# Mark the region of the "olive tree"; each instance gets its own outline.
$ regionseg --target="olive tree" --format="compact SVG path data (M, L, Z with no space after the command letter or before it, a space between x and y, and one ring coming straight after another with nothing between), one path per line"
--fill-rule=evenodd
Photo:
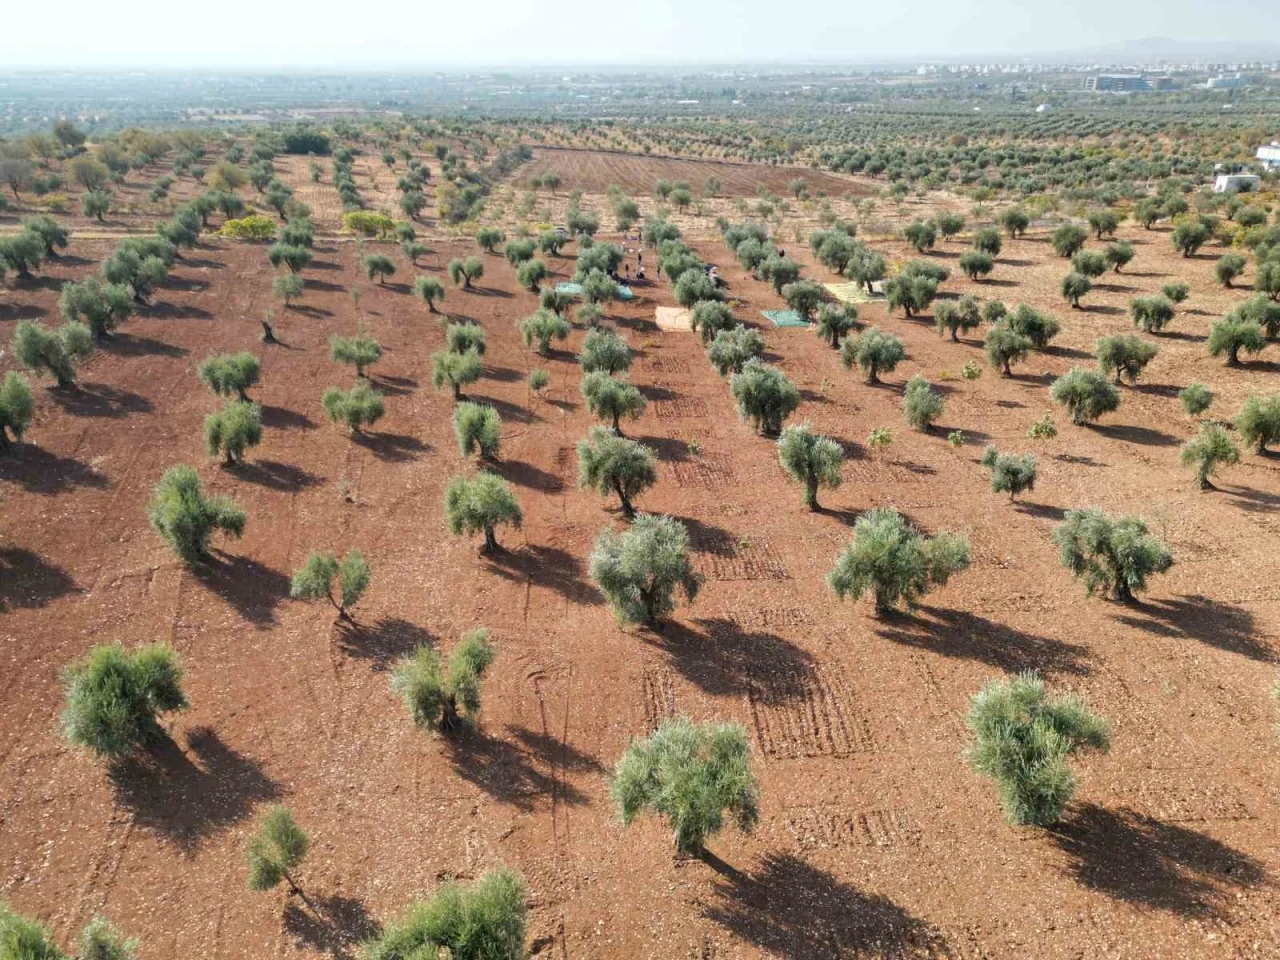
M1280 442L1280 394L1273 394L1263 397L1251 393L1235 418L1234 425L1242 440L1260 454L1266 453L1269 444Z
M881 373L892 372L906 356L905 344L899 337L882 331L873 325L857 336L846 338L841 345L841 359L847 370L856 364L866 377L869 384L880 383L879 377Z
M370 336L362 325L355 337L343 337L335 334L330 337L330 358L336 362L353 366L358 378L367 378L366 368L381 360L382 351L379 342Z
M477 245L486 253L492 254L496 252L498 246L505 242L506 238L502 231L495 228L487 227L477 231L475 238Z
M243 402L250 399L246 391L259 382L261 366L257 357L246 351L233 354L224 354L207 357L200 365L197 370L198 379L217 395L227 397L234 396Z
M4 901L0 900L0 956L7 960L69 960L69 956L58 948L52 934L43 924L15 912ZM97 915L81 930L77 960L137 960L138 939L126 937L114 928L104 917Z
M601 420L611 421L613 433L622 436L620 421L623 416L633 420L637 419L647 406L645 399L636 387L623 380L613 378L605 371L594 371L584 376L581 386L582 395L589 412Z
M1225 428L1215 423L1201 424L1200 434L1185 442L1180 449L1180 463L1195 468L1198 486L1202 490L1212 490L1213 486L1210 477L1222 466L1230 466L1239 462L1241 452Z
M1070 258L1083 247L1087 239L1087 235L1085 231L1075 224L1065 223L1056 228L1051 235L1050 241L1053 249L1057 255L1065 259Z
M501 421L498 413L491 405L468 402L461 402L455 406L453 420L455 434L461 455L467 457L477 450L481 458L492 459L496 458L500 447Z
M367 279L372 280L376 277L380 285L384 283L386 277L393 276L396 268L392 260L387 255L379 253L366 254L360 258L360 265L365 274Z
M1262 328L1258 322L1233 314L1227 316L1211 325L1207 344L1210 355L1214 357L1226 356L1228 366L1240 366L1239 354L1242 350L1250 354L1258 354L1267 344Z
M1110 263L1105 253L1081 249L1074 254L1071 259L1073 271L1093 280L1105 274L1110 267Z
M756 330L739 325L731 329L720 330L707 348L706 352L708 360L721 376L740 373L748 361L761 355L765 346L763 336Z
M1188 416L1194 417L1206 411L1212 403L1215 395L1205 384L1198 382L1193 382L1178 393L1178 398Z
M1060 331L1060 323L1055 317L1037 310L1022 302L1004 319L1011 330L1026 337L1036 349L1044 349Z
M1052 400L1065 406L1071 414L1073 421L1076 425L1082 425L1096 421L1102 414L1116 410L1120 402L1120 395L1116 388L1097 372L1080 368L1072 368L1069 372L1056 379L1050 387L1050 395Z
M425 729L445 733L458 731L478 716L481 705L481 682L485 673L496 657L496 647L489 639L489 631L483 627L465 633L454 650L446 667L439 653L427 644L419 645L411 655L400 660L392 670L391 683L393 691L400 695L417 725Z
M371 579L371 569L359 550L351 549L339 560L334 553L317 551L310 554L304 564L293 574L289 595L294 599L306 601L326 600L333 606L341 620L352 622L350 610L362 597Z
M221 453L227 466L232 466L242 461L246 449L261 442L262 433L261 410L258 404L229 399L222 410L209 414L204 421L204 436L209 456L216 457Z
M618 436L601 427L592 427L588 437L578 441L579 487L597 490L602 495L617 493L623 514L629 521L636 516L632 500L657 481L656 459L647 448L635 441Z
M330 422L343 423L352 434L360 434L365 427L369 427L376 423L385 413L385 405L382 395L366 382L362 381L346 391L336 387L330 387L323 392L321 399L322 408Z
M1090 228L1094 231L1095 239L1101 240L1106 236L1114 236L1121 219L1118 213L1109 209L1091 210L1087 215L1086 219Z
M8 371L0 385L0 449L6 449L14 442L22 440L33 416L35 403L29 383L21 375L14 371Z
M1004 210L1000 215L999 222L1010 238L1017 238L1025 233L1030 224L1030 218L1021 207L1011 207Z
M1000 453L994 445L987 445L980 461L981 465L991 470L991 487L993 492L1008 492L1011 501L1024 490L1032 490L1037 476L1037 462L1035 456L1031 454L1020 456L1014 454Z
M66 389L74 386L76 369L94 350L94 338L89 328L77 322L67 322L55 330L51 330L38 320L25 319L18 322L13 337L13 349L15 357L22 366L36 375L48 372L55 380L58 388Z
M903 229L902 234L904 239L920 253L926 252L933 247L937 239L937 226L931 221L924 221L916 220Z
M158 720L159 714L186 709L188 703L181 686L182 668L176 651L168 644L158 643L127 650L118 644L95 646L81 659L68 666L63 673L64 705L61 721L63 733L70 742L108 758L118 758L165 737ZM28 956L17 952L15 958Z
M992 258L999 256L1002 250L1002 243L1000 235L996 229L989 227L985 227L975 230L972 241L973 251L986 255Z
M730 330L736 323L732 310L728 305L716 300L705 300L694 303L691 312L691 328L699 334L704 345L710 343L720 330Z
M454 960L525 960L527 893L521 877L512 871L500 869L484 874L468 888L452 880L443 884L432 898L415 902L398 921L382 925L378 934L364 944L363 960L426 960L440 956L443 949Z
M829 586L839 598L857 600L866 592L873 596L877 617L887 613L901 602L910 608L933 587L945 585L951 576L967 568L969 564L970 546L964 537L944 532L928 538L911 527L895 509L876 508L860 515L854 523L854 539L843 551L827 578Z
M1091 711L1076 694L1051 699L1042 680L1033 673L1023 673L1007 680L993 680L972 698L966 721L976 740L966 753L973 770L995 782L1003 812L1010 822L1020 825L1050 826L1057 822L1077 785L1068 758L1085 748L1108 751L1110 739L1109 723Z
M294 879L294 873L305 859L310 843L308 836L297 823L291 811L285 805L273 805L267 811L257 831L247 842L245 853L249 874L248 885L252 891L265 891L273 889L283 881L288 885L290 891L306 900L305 895Z
M807 322L812 321L814 312L829 299L829 294L821 284L810 280L798 280L784 286L781 292L783 298L791 309L796 312L799 317Z
M1061 293L1064 299L1068 301L1072 308L1079 309L1081 305L1080 300L1089 293L1092 288L1092 284L1089 278L1083 274L1073 271L1065 275L1061 283Z
M483 371L483 362L478 352L472 349L460 354L445 349L432 354L433 371L432 376L433 386L437 389L443 389L446 385L450 387L455 401L463 398L462 387L478 381Z
M903 406L908 423L919 430L926 430L943 414L944 402L942 398L930 385L924 377L916 375L909 380L904 391Z
M495 528L500 525L509 525L519 529L523 520L523 514L509 484L502 477L487 471L481 471L473 477L457 476L450 481L445 492L445 515L448 528L454 536L484 534L484 541L479 552L487 554L501 550L495 535Z
M541 282L549 276L549 271L546 265L542 260L534 258L521 262L516 271L517 282L523 287L533 293L539 293Z
M483 357L487 349L486 336L483 328L477 324L469 322L447 324L445 332L445 343L447 351L457 354L464 354L471 350Z
M858 311L855 305L851 304L824 302L818 308L815 331L818 336L828 342L833 349L838 349L841 341L849 332L858 326Z
M732 375L730 381L731 392L737 403L740 417L751 422L762 435L776 436L782 428L783 422L799 406L801 399L800 392L781 370L763 363L756 356L744 363L741 372Z
M294 300L300 299L304 292L304 284L302 278L295 274L291 273L274 277L271 286L272 295L284 300L286 308L291 307Z
M727 815L743 833L753 830L759 818L758 801L759 789L749 761L749 736L739 724L695 724L685 717L664 720L649 737L632 741L616 765L610 790L624 825L629 825L643 812L650 811L665 818L672 831L675 848L683 854L702 855L707 839L722 830Z
M589 561L590 576L609 602L620 623L640 624L656 628L660 619L674 611L677 592L682 593L688 602L694 602L703 578L695 571L689 556L688 533L683 524L668 516L639 514L625 532L619 533L606 527L596 540Z
M786 472L795 480L805 486L804 503L812 512L819 509L817 494L820 485L834 490L841 485L841 467L843 460L843 449L838 443L813 431L809 424L788 426L783 430L777 444L780 463Z
M1174 561L1165 544L1150 534L1144 521L1135 515L1114 519L1094 507L1067 511L1064 522L1054 529L1052 537L1059 549L1061 562L1078 578L1083 577L1089 594L1100 592L1112 594L1122 602L1132 601L1135 591L1145 590L1149 576L1166 572Z
M1032 341L1027 337L1014 331L1005 323L995 323L988 331L984 340L984 352L988 363L1000 370L1002 376L1012 376L1011 364L1023 361L1033 346Z
M472 283L482 277L484 273L484 263L480 258L472 256L464 259L458 258L452 259L446 267L451 280L456 286L460 285L465 289L472 289Z
M936 220L938 233L946 240L952 239L964 229L966 222L962 215L954 213L943 213Z
M1177 224L1170 237L1171 241L1175 247L1183 256L1188 258L1194 255L1212 236L1212 231L1208 225L1198 220L1187 220Z
M1102 373L1113 375L1115 384L1120 384L1122 376L1131 384L1135 382L1145 367L1154 359L1158 352L1158 346L1133 335L1116 335L1100 338L1095 345L1095 355Z
M435 302L444 300L445 288L440 281L433 277L419 276L414 280L413 291L414 295L426 302L431 313L437 312Z
M992 273L996 262L989 254L975 250L963 252L957 261L962 272L973 281L984 279Z
M935 325L939 336L948 331L952 342L958 342L960 332L966 333L978 327L982 321L981 311L976 300L969 295L957 301L944 301L939 303L935 309Z
M304 246L288 244L280 241L271 245L268 249L267 254L269 262L274 268L283 265L291 272L295 274L306 268L313 261L313 255L310 249ZM369 274L370 280L373 274Z
M610 374L628 371L632 363L632 354L626 339L611 329L596 328L589 331L584 339L579 361L583 373L589 373L600 370Z
M216 531L237 539L242 535L246 520L246 514L228 497L205 497L198 474L191 466L179 465L167 469L154 489L148 510L150 524L186 564L193 565L208 558L208 543Z
M1135 326L1145 332L1158 333L1174 318L1174 305L1162 296L1132 298L1129 303L1129 314Z

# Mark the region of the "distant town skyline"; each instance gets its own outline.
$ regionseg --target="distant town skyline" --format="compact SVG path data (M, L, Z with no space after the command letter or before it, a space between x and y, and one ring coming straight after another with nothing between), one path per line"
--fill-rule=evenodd
M491 0L481 5L415 3L393 0L371 8L352 8L326 0L318 0L305 8L226 0L216 8L217 23L210 22L212 7L190 11L154 0L136 0L123 8L72 0L59 5L56 25L44 9L25 3L8 12L0 49L0 64L11 68L168 67L409 69L603 65L700 66L715 63L782 63L927 61L1113 52L1117 60L1135 59L1164 45L1175 59L1229 59L1234 48L1242 58L1280 57L1280 3L1253 0L1231 6L1231 16L1212 16L1208 7L1190 0L1134 0L1122 5L1096 0L1057 5L1029 5L1017 0L904 0L891 5L843 4L820 0L782 5L754 0L703 0L689 4L662 0L628 8L569 0L551 6L527 0Z

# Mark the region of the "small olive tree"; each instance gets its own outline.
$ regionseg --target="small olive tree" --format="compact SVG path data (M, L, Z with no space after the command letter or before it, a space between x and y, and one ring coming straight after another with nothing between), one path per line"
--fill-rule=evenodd
M927 430L943 414L944 402L940 394L935 391L924 377L916 375L909 380L904 391L903 404L905 416L909 424L919 430Z
M414 280L413 291L414 295L426 302L431 313L437 312L436 301L442 301L445 296L445 289L443 284L435 277L419 276Z
M362 325L355 337L345 337L334 335L330 337L330 355L332 360L355 367L357 377L363 378L367 377L366 369L377 362L381 358L382 350L379 342L370 336Z
M214 533L219 531L238 540L246 524L246 514L229 498L205 496L197 472L189 466L179 465L167 469L155 488L149 506L149 520L152 527L174 550L185 563L192 565L207 559L209 541Z
M63 680L65 701L61 720L63 732L70 742L108 758L118 758L165 736L157 720L160 714L185 709L189 704L181 688L182 671L177 652L168 644L158 643L128 651L118 644L94 646L83 659L72 664L64 671Z
M818 336L828 342L833 349L838 349L841 341L848 333L857 327L858 319L858 312L855 305L824 302L818 308L815 331Z
M1050 387L1050 396L1053 401L1064 405L1070 413L1074 424L1082 425L1094 422L1105 413L1114 411L1120 404L1120 392L1099 373L1081 368L1072 368L1069 372L1056 379Z
M446 385L451 388L455 401L463 398L462 388L479 380L483 370L483 362L478 352L472 349L460 354L445 349L432 354L433 371L432 376L433 386L437 389L443 389Z
M207 450L210 457L224 456L225 465L232 466L242 461L245 451L261 442L262 434L261 409L258 404L241 401L228 400L222 410L209 414L204 421L204 434Z
M784 422L798 407L801 401L799 390L782 371L763 363L754 357L744 363L741 372L733 375L730 380L731 393L737 402L740 417L751 422L762 435L776 437L781 430Z
M302 567L295 572L291 581L290 594L291 598L305 601L326 600L335 608L341 620L352 622L350 610L362 597L371 579L371 568L359 550L351 549L340 560L331 552L312 552Z
M494 534L498 525L509 525L518 529L522 524L523 514L509 484L503 478L487 471L482 471L473 477L457 476L450 481L445 492L445 515L448 528L454 536L484 534L484 540L480 549L481 553L490 553L502 550Z
M623 514L629 521L635 517L633 499L657 481L656 461L652 453L640 443L618 436L601 427L593 427L588 437L578 442L579 487L596 490L602 495L617 493Z
M1050 698L1041 679L1033 673L1024 673L1008 680L994 680L972 699L966 721L976 740L966 753L973 770L995 781L1002 807L1009 822L1021 825L1049 826L1056 823L1075 790L1075 778L1068 759L1084 747L1107 752L1110 739L1109 726L1103 718L1091 712L1078 695Z
M307 900L294 878L294 873L306 857L310 843L308 836L297 823L291 811L285 805L274 805L268 809L257 831L248 841L245 852L249 872L248 885L253 891L266 891L274 888L284 881L291 892Z
M38 320L23 319L18 322L13 337L13 351L19 363L34 374L48 373L53 377L59 390L74 386L77 367L94 351L94 338L89 328L77 322L67 322L55 330L51 330Z
M455 286L461 285L464 289L472 289L472 283L483 277L484 271L484 263L479 257L468 257L464 259L456 258L450 261L446 270Z
M1120 384L1122 376L1131 384L1135 382L1145 367L1154 359L1158 352L1158 346L1133 335L1117 335L1100 338L1096 343L1095 355L1102 373L1113 375L1115 384Z
M584 339L579 361L582 371L587 374L599 370L611 374L628 371L632 363L632 353L626 340L612 329L596 328L589 331Z
M225 397L233 396L240 401L249 401L247 390L259 382L261 365L257 357L246 351L233 354L224 354L208 357L199 366L197 371L198 379L216 394Z
M749 761L749 738L745 729L737 724L695 724L686 718L666 719L650 737L632 741L615 768L611 791L624 826L647 810L665 818L673 831L675 848L685 854L702 855L707 839L722 830L727 815L744 833L753 830L759 818L758 803L759 789Z
M620 423L622 416L634 420L642 414L647 405L645 399L636 387L625 381L613 378L602 370L586 374L582 381L581 390L588 411L599 419L611 422L613 432L619 436L623 435Z
M618 533L608 528L601 532L590 555L589 568L592 579L608 600L618 620L623 623L638 624L656 628L660 619L674 611L677 591L691 603L696 597L702 582L689 557L688 534L684 525L668 516L639 514L626 532Z
M1280 394L1273 394L1263 397L1251 393L1235 418L1234 425L1242 440L1260 454L1266 453L1269 444L1280 442Z
M487 349L486 336L483 328L473 322L451 323L446 326L445 335L445 343L447 351L457 354L464 354L471 350L483 357Z
M727 304L714 300L705 300L695 303L691 311L691 326L694 331L698 332L704 345L709 344L721 330L731 330L736 323L732 310Z
M740 373L747 362L761 355L765 347L764 339L759 331L739 325L731 329L718 331L705 352L708 360L721 376Z
M1024 360L1033 346L1030 339L1014 331L1005 323L997 323L990 327L984 340L984 353L989 364L1000 370L1002 376L1012 376L1011 364Z
M847 337L841 345L841 359L847 370L856 364L865 375L868 383L875 384L880 382L879 377L881 373L892 372L906 356L905 344L898 336L881 331L877 326L871 326L856 337Z
M330 422L343 423L351 433L358 434L364 429L376 423L385 413L385 405L382 395L366 382L359 382L347 392L334 386L325 390L321 398L322 408Z
M827 578L828 584L839 598L857 600L866 592L873 596L877 616L886 614L901 602L910 609L931 587L945 585L951 576L968 568L971 547L965 537L944 532L928 538L910 526L897 511L889 508L877 508L860 515L855 522L853 542L847 546Z
M1210 355L1216 358L1225 355L1227 365L1234 367L1240 364L1239 354L1242 350L1249 354L1258 354L1267 344L1261 325L1256 321L1233 314L1227 316L1211 325L1207 345Z
M426 644L418 646L413 654L401 660L392 670L391 682L392 690L402 697L416 724L424 729L447 733L455 732L478 716L481 705L481 682L486 671L496 657L496 649L485 628L477 628L464 635L452 654L446 667L438 652Z
M1240 450L1225 428L1215 423L1202 424L1199 434L1182 445L1180 452L1180 461L1183 466L1194 467L1197 482L1201 491L1214 489L1211 478L1221 466L1230 466L1239 462Z
M498 413L491 405L468 402L461 402L455 406L453 420L455 434L461 455L465 457L477 451L482 459L496 459L500 447L501 429L501 420Z
M814 432L808 423L786 427L777 442L780 463L786 472L795 480L805 486L804 503L812 512L819 509L817 494L820 485L834 490L840 486L843 449L837 442Z
M1129 314L1135 326L1145 332L1159 333L1171 322L1175 315L1174 305L1167 299L1162 296L1132 298L1129 303Z
M1134 592L1145 589L1149 575L1167 572L1174 561L1165 544L1150 534L1144 521L1135 515L1113 519L1096 508L1068 510L1064 522L1053 530L1052 538L1059 549L1061 562L1078 578L1083 576L1089 595L1099 591L1113 594L1121 602L1131 602Z
M385 924L376 936L364 944L363 960L426 960L440 956L442 951L455 960L524 960L528 893L520 876L512 871L499 869L485 874L468 888L452 880L443 884L431 899L415 902L399 921Z
M991 470L991 487L993 492L1008 492L1011 501L1024 490L1032 490L1037 476L1037 462L1035 456L1031 454L1020 456L1014 454L1000 453L994 445L988 445L980 461L981 465Z
M0 449L6 449L14 442L21 441L33 417L35 404L33 394L27 380L15 371L8 371L0 385Z
M539 309L536 313L520 321L519 328L523 342L527 348L535 345L539 355L548 356L551 352L551 343L553 339L563 341L567 339L572 328L569 322L553 313Z

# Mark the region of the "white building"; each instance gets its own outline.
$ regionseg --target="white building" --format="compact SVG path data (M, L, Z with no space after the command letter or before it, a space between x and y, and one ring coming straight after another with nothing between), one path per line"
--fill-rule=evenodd
M1255 174L1225 174L1216 177L1213 190L1217 193L1253 192L1259 190L1261 185L1261 178Z
M1259 147L1256 153L1256 159L1260 161L1266 170L1280 169L1280 142L1273 141L1270 145Z

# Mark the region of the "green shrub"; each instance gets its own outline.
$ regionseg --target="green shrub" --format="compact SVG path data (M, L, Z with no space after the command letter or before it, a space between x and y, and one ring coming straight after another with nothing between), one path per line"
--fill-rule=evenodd
M305 858L309 848L309 838L296 822L290 810L282 805L273 805L268 810L258 830L249 840L246 846L246 856L249 872L248 884L251 890L264 891L275 888L283 879L293 893L303 893L294 879L293 873Z
M438 390L447 385L452 389L454 399L459 400L463 398L462 387L478 380L483 372L483 362L478 352L472 349L460 354L444 350L432 354L433 370L433 386Z
M976 738L967 758L975 771L994 780L1005 815L1014 824L1048 826L1056 823L1075 790L1075 779L1067 758L1084 748L1109 750L1109 727L1104 719L1092 713L1076 695L1050 699L1040 677L1028 672L1007 680L994 680L972 699L966 722Z
M1000 453L994 445L988 445L979 463L992 470L991 485L993 492L1008 492L1011 500L1025 490L1033 490L1037 474L1037 464L1035 456L1031 454L1020 456Z
M1219 424L1202 424L1199 434L1184 443L1180 451L1180 461L1182 465L1195 467L1197 483L1202 490L1213 489L1210 478L1221 465L1233 465L1239 462L1240 456L1239 450L1229 433Z
M336 387L331 387L325 390L321 399L322 407L328 419L332 422L343 423L351 433L360 434L363 428L372 426L385 414L385 407L382 395L371 387L367 382L361 381L346 392Z
M879 382L879 374L892 372L906 356L905 344L897 336L883 332L877 326L872 326L856 337L845 338L841 347L841 359L847 370L856 363L871 385Z
M623 416L633 420L638 418L647 406L646 401L637 388L627 382L615 379L603 371L596 371L586 375L582 380L581 391L589 413L602 420L611 421L613 432L617 435L622 436L620 421Z
M721 376L740 373L747 362L763 353L765 346L763 336L756 330L739 325L737 327L718 331L706 352L709 361Z
M839 444L824 436L814 433L808 423L796 426L789 426L783 430L777 443L779 459L785 471L796 481L805 486L804 504L813 512L819 508L817 493L821 485L833 490L841 485L841 467L843 459L843 450Z
M482 356L486 353L486 337L483 328L472 322L447 324L445 334L445 344L448 351L455 354L464 354L471 350Z
M93 353L95 339L89 328L77 322L67 322L55 330L48 329L38 320L23 319L18 322L13 338L13 349L16 358L26 369L38 375L45 372L53 376L58 387L64 389L74 385L76 369L81 362Z
M472 478L459 476L452 479L445 490L445 511L447 527L454 536L484 534L484 542L481 548L482 554L501 550L495 536L495 528L500 525L510 525L518 528L522 525L523 515L509 484L501 476L483 470Z
M455 406L453 420L455 433L461 455L465 457L470 456L473 451L478 451L482 458L496 459L500 445L501 421L497 412L491 405L468 402L461 402Z
M989 227L984 227L975 231L973 236L972 245L974 251L993 258L999 256L1002 250L1002 243L1000 235L996 229Z
M1078 578L1084 576L1088 594L1100 591L1114 594L1119 601L1132 601L1134 592L1146 589L1147 578L1153 574L1166 572L1174 562L1163 542L1149 534L1145 523L1135 515L1114 519L1094 508L1068 510L1064 522L1053 530L1053 540L1059 549L1061 562Z
M1205 385L1199 382L1193 382L1179 392L1178 398L1187 414L1194 417L1202 413L1208 409L1214 398L1213 392Z
M1134 250L1131 244L1125 241L1115 241L1106 246L1104 253L1107 262L1117 274L1121 272L1122 268L1132 261L1134 254Z
M727 813L742 832L752 831L758 821L758 786L749 762L750 744L746 730L737 724L695 724L685 718L664 720L650 737L632 741L615 768L611 791L624 825L629 825L646 809L665 818L673 832L676 848L683 853L700 855L708 838L722 830Z
M1135 382L1145 367L1154 359L1158 352L1158 346L1133 335L1117 335L1100 338L1095 345L1095 355L1102 373L1113 375L1115 384L1120 384L1122 375L1131 383Z
M224 354L207 357L199 366L197 372L199 380L212 390L216 395L227 397L233 396L242 401L248 401L247 389L258 383L261 369L260 362L257 357L246 351L233 354Z
M800 404L801 398L798 390L782 371L763 363L754 356L743 364L741 372L732 375L730 381L731 392L737 403L740 417L751 422L759 432L767 436L776 436L781 431L783 423Z
M963 273L972 280L981 280L990 275L994 270L995 262L991 255L977 250L969 250L961 254L958 261L958 265Z
M919 430L926 430L943 414L944 404L942 397L935 392L924 377L917 375L908 380L904 393L903 406L908 423Z
M350 608L356 604L365 592L371 578L371 569L359 550L348 550L339 562L335 554L327 552L312 552L302 567L294 573L289 594L292 598L307 601L327 599L343 620L351 622ZM338 590L336 597L334 590L336 578Z
M1095 421L1103 414L1117 409L1120 402L1120 395L1116 388L1097 372L1073 367L1069 372L1056 379L1050 387L1050 395L1053 400L1064 405L1071 414L1074 424L1081 425Z
M224 497L205 497L197 472L189 466L179 465L167 469L155 488L149 506L149 520L153 528L174 550L185 563L192 566L208 557L208 542L215 531L239 539L246 523L246 515L233 501Z
M12 442L21 441L30 423L34 413L34 398L28 382L21 375L14 371L7 371L0 386L0 449L8 448Z
M579 361L583 373L589 373L600 370L610 374L628 371L632 362L632 354L626 340L612 329L596 328L589 331L584 339Z
M1045 414L1042 418L1033 423L1029 429L1027 434L1028 438L1034 440L1047 439L1051 439L1057 436L1057 430L1049 414Z
M336 362L354 366L358 378L366 378L366 368L374 364L381 358L382 352L379 342L370 336L362 325L355 337L345 337L334 335L330 337L330 357Z
M897 511L889 508L876 508L860 515L854 523L854 541L845 548L826 581L839 598L857 600L866 592L873 595L877 617L886 613L901 602L911 609L931 587L945 585L951 576L968 568L970 548L966 538L944 532L928 538L908 525Z
M158 718L159 714L186 709L188 702L181 688L182 671L177 653L167 644L157 643L127 651L118 644L94 646L84 658L70 665L63 675L65 702L61 720L64 733L71 743L87 748L102 756L117 758L164 737Z
M226 465L234 465L242 460L246 449L261 442L262 433L261 412L259 405L243 401L228 400L223 410L209 414L204 421L204 436L209 456L215 457L223 453Z
M632 499L657 482L656 462L651 452L639 443L616 435L601 427L593 427L588 437L578 442L579 487L597 490L603 497L615 492L619 497L623 514L629 520L636 517Z
M527 381L528 385L535 393L539 393L546 388L550 381L549 373L544 369L536 368L530 371Z
M415 902L398 921L385 925L379 934L363 945L363 960L434 960L444 949L452 960L525 960L527 891L518 874L507 870L496 870L481 876L471 888L465 888L453 881L444 883L432 899Z
M619 534L606 527L596 540L589 562L590 576L610 603L619 622L655 627L660 619L674 611L677 590L691 603L696 597L703 579L695 571L689 557L687 529L681 523L667 516L639 514L629 529Z
M1261 454L1267 452L1267 446L1280 440L1280 394L1271 394L1263 398L1251 393L1235 419L1235 427L1244 442Z
M484 674L496 656L496 647L489 641L487 629L479 628L465 634L451 656L446 670L439 654L426 644L417 647L412 655L401 660L392 671L391 688L402 697L417 725L423 728L447 733L458 730L477 716L481 707L480 688Z
M1183 282L1176 282L1164 285L1161 289L1161 294L1175 304L1181 304L1189 297L1189 286Z

